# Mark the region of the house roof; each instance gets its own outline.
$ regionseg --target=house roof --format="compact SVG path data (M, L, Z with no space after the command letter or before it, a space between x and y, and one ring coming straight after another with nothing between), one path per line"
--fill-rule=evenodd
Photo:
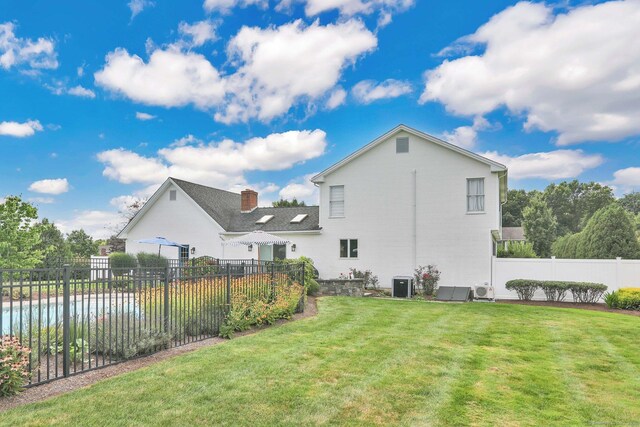
M310 180L315 183L322 183L326 176L350 162L383 142L397 133L403 131L415 136L426 140L488 165L491 167L492 172L496 172L507 171L506 166L482 156L454 145L430 135L417 130L402 124L400 124L391 130L353 153L315 176Z
M240 194L227 191L190 182L174 178L168 178L172 181L179 187L214 220L224 229L228 230L232 219L235 214L240 212L241 198Z
M526 240L523 227L502 227L502 241L522 241Z
M249 212L241 212L241 195L239 194L170 177L156 192L136 215L132 221L121 231L120 235L125 235L155 202L160 194L165 191L166 187L172 182L177 186L208 216L227 232L248 232L258 230L270 232L292 232L320 230L319 221L319 206L283 207L259 207ZM255 223L266 215L274 215L271 219L262 225ZM307 215L304 219L296 223L290 223L297 215Z
M239 210L232 216L230 226L226 231L235 232L247 232L256 230L260 230L268 232L281 231L302 231L319 230L319 206L305 206L303 207L259 207L248 213L241 213ZM308 216L299 223L291 223L291 220L300 214L307 214ZM263 224L257 224L255 223L265 215L273 215L273 218Z

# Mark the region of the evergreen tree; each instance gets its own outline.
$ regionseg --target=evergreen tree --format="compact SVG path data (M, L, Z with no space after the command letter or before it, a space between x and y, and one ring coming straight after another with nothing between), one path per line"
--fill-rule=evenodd
M67 237L67 243L72 254L77 257L84 258L88 258L93 255L97 255L98 251L98 246L97 242L94 242L93 238L86 233L82 228L78 230L73 230Z
M620 205L613 204L597 211L589 221L583 231L578 245L577 256L581 258L598 259L610 259L618 257L630 259L636 259L640 257L640 244L636 236L635 230L635 226L629 214Z
M523 225L526 239L533 244L534 252L542 257L547 257L551 255L551 247L556 237L557 221L551 210L541 195L537 194L531 200L529 204L523 211Z

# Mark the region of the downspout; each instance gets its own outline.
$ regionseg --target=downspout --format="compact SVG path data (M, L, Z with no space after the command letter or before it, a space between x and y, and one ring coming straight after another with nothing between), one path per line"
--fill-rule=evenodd
M503 202L499 200L500 209L499 210L499 229L500 235L502 232L502 207L507 203L508 193L508 184L505 187L505 197ZM490 286L494 287L493 286L493 277L494 279L493 273L494 257L497 258L497 254L494 256L493 252L492 250L492 254L490 262ZM500 199L500 182L501 178L506 177L508 173L506 170L502 176L498 175L499 197ZM498 242L496 242L496 252L497 252L497 246Z
M412 216L413 214L412 223L412 270L415 270L417 267L416 262L417 264L417 171L414 169L412 172Z

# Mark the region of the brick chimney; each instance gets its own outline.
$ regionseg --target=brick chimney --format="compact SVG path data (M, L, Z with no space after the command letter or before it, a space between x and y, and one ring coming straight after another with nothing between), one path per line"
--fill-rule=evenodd
M241 192L241 212L251 212L257 207L258 203L258 193L250 189L246 189Z

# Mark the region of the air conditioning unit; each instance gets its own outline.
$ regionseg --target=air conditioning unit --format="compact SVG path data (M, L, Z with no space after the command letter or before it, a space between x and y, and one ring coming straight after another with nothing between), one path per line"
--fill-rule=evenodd
M414 295L413 282L413 278L410 276L394 276L392 284L392 297L401 298L410 298Z
M483 283L485 284L479 285L474 285L474 298L477 299L494 300L495 296L494 287L490 286L488 282Z

